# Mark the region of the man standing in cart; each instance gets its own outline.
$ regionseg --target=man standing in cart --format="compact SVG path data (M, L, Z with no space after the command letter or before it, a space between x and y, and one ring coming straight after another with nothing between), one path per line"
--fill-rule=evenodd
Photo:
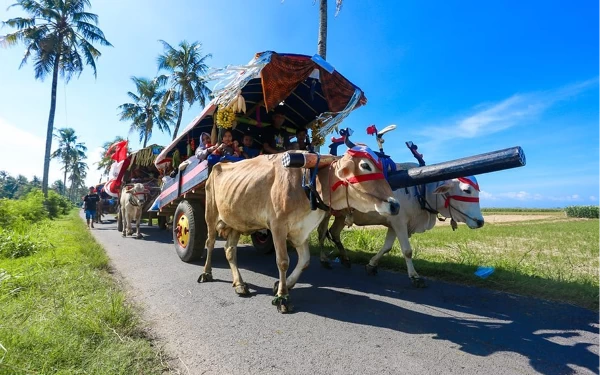
M274 110L274 112L271 116L272 127L264 129L263 148L265 153L272 154L280 153L286 151L289 147L289 142L290 134L283 128L283 124L285 121L285 111L283 106L279 105Z
M100 198L97 192L95 192L95 187L90 185L89 189L89 193L83 197L85 215L86 217L86 222L88 229L94 228L94 219L96 215L96 210L97 204Z

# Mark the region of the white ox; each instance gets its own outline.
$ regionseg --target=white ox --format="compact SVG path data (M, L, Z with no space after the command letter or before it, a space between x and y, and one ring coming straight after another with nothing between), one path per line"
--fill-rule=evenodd
M366 267L368 274L376 274L378 264L382 256L391 250L394 242L397 237L407 265L408 275L415 286L420 287L426 286L424 280L420 278L413 265L412 258L412 250L409 239L413 233L421 233L431 229L435 226L438 211L443 217L451 218L451 224L454 230L457 222L466 223L469 228L474 229L482 227L484 222L479 203L479 186L474 176L426 184L422 186L416 186L394 190L394 196L400 204L400 211L398 215L393 217L386 217L373 213L363 213L357 212L353 214L354 224L359 226L374 225L382 225L388 228L384 244L381 250L374 256L370 260ZM350 262L340 238L340 234L345 225L344 212L337 213L331 228L327 229L329 222L330 215L326 216L319 226L318 231L319 241L322 249L320 259L323 266L329 268L329 262L323 248L323 243L326 236L330 237L339 251L341 263L349 268ZM406 168L407 164L413 163L398 164L398 168ZM422 208L419 196L421 196L424 207Z
M198 282L212 281L211 260L217 232L228 240L224 249L233 275L233 286L239 295L247 295L249 291L237 268L236 247L241 233L249 233L268 228L272 233L279 275L273 291L276 296L272 303L277 306L278 311L285 313L291 310L287 291L294 286L303 270L308 267L310 256L308 243L309 235L318 225L326 214L323 210L312 210L302 185L303 170L296 168L285 168L282 164L282 154L266 155L235 163L219 163L214 166L206 184L206 222L208 231L206 264ZM394 215L398 213L399 207L390 187L383 179L380 166L369 152L359 148L348 152L328 167L320 169L316 178L316 190L325 203L338 210L350 207L363 211L376 211L383 215ZM286 240L290 241L298 252L298 263L290 276L286 278L289 265Z
M136 222L136 238L142 238L142 236L139 229L141 220L142 211L146 198L147 191L145 189L144 185L140 183L137 183L132 186L127 186L123 188L120 200L120 216L123 223L123 227L122 236L124 237L132 234L131 223L134 219Z

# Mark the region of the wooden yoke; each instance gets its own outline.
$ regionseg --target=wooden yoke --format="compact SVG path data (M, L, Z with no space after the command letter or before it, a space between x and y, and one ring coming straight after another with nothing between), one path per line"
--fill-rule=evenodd
M288 151L284 153L282 159L282 163L284 167L289 168L312 168L316 166L318 161L318 168L328 167L331 163L340 158L340 157L332 155L326 154L318 155L320 154L305 152L307 151Z

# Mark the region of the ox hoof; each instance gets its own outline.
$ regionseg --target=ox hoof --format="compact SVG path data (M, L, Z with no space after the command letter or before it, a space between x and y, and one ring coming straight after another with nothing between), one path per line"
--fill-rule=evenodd
M365 267L366 271L368 275L376 275L378 272L377 266L372 266L369 264L368 263Z
M122 237L126 237L126 233L123 232L122 235ZM89 230L89 227L88 228Z
M278 296L273 299L272 304L277 307L278 312L282 313L283 314L289 313L293 311L293 306L292 306L290 297L287 295L283 296Z
M135 238L137 239L141 239L144 237L140 234L138 234L138 236L137 234Z
M424 279L420 277L412 277L410 278L413 286L417 288L425 288L428 286Z
M248 296L250 293L247 284L243 283L244 284L240 284L234 287L235 288L235 292L240 296Z
M210 282L214 281L213 277L211 273L202 273L198 279L197 282L199 283L206 282Z
M277 296L278 291L279 287L279 281L276 281L274 284L272 291L274 296Z
M346 268L351 268L351 263L349 259L350 258L342 258L341 260L341 264Z
M332 269L332 267L329 261L323 260L321 260L320 263L323 268L330 270Z

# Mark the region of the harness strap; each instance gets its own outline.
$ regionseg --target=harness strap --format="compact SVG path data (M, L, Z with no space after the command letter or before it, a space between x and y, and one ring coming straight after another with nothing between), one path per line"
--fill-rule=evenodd
M444 205L446 209L447 208L448 208L450 204L450 200L452 199L460 201L468 202L472 202L474 203L479 202L479 198L475 197L466 197L454 195L450 195L446 197Z
M372 173L356 176L351 177L348 179L340 180L332 186L331 190L334 191L339 187L343 185L347 187L350 184L354 184L366 181L385 179L383 173L378 172L376 173Z

